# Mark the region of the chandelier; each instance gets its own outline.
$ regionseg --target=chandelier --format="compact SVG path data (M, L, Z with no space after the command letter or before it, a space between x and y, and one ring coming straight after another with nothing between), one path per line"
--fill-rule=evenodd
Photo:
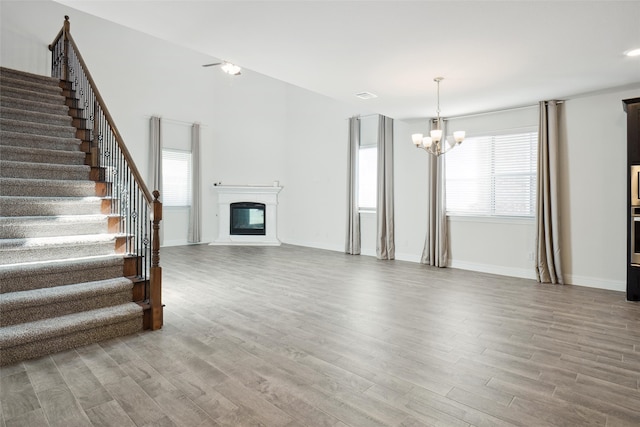
M443 140L442 120L440 117L440 82L445 78L441 77L437 77L433 79L437 84L437 111L436 128L431 130L429 136L425 136L422 134L412 134L412 140L417 148L421 148L433 155L437 157L453 148L464 140L465 136L465 131L455 131L452 138L448 138L445 134Z

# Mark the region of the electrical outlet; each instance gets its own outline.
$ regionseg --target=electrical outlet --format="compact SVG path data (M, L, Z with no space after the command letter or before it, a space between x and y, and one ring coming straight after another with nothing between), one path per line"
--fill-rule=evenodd
M534 259L534 254L533 252L529 252L528 255L528 259L529 261L533 261Z

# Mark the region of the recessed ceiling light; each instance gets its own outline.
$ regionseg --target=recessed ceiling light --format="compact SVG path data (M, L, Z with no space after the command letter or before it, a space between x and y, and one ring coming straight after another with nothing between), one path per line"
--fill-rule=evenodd
M369 92L364 91L366 92L361 92L356 94L357 97L363 99L368 99L377 98L377 95Z
M640 56L640 48L636 48L638 49L629 50L631 51L626 52L626 56L633 57Z

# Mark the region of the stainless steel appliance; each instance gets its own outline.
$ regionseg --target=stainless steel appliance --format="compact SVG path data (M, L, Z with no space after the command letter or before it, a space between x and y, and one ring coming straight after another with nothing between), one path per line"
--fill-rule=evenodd
M631 265L640 266L640 207L631 207Z
M639 184L640 180L640 165L632 165L630 168L630 175L631 183L630 187L631 191L630 198L630 206L640 206L640 188Z
M631 265L640 266L640 183L640 165L632 165L630 168L630 204L631 208L630 217L630 248L631 254L630 261Z

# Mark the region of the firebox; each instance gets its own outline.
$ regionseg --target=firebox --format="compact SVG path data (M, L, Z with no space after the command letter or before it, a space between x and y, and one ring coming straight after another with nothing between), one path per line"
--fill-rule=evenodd
M261 203L247 202L230 203L230 235L266 235L265 218L265 204Z

